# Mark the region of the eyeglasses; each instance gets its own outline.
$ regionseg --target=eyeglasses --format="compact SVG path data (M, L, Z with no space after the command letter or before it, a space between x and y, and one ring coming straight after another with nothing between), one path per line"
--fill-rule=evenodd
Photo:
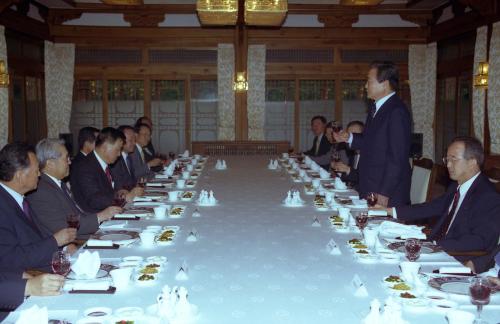
M448 163L448 162L453 163L455 163L460 160L464 160L464 158L462 157L459 158L455 157L443 157L442 160L445 165L449 164Z

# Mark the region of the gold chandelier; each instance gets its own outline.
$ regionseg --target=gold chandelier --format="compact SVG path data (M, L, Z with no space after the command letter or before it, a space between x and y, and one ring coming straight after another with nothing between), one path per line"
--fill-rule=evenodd
M113 5L141 5L143 4L143 0L101 0L104 4Z
M4 60L0 60L0 87L8 87L9 83L9 74L7 73L6 64Z
M238 15L238 0L197 0L196 6L198 15L200 22L204 25L235 25L237 21Z
M287 0L245 0L245 22L247 25L264 26L280 26L283 22L287 14L288 6Z
M482 88L487 89L488 87L488 71L489 67L488 62L480 62L479 65L478 72L479 72L474 78L474 86L478 88Z
M288 4L287 0L245 0L245 5L244 14L246 25L265 26L280 26L283 22L287 14ZM202 25L236 25L238 18L238 0L197 0L197 8L198 16Z

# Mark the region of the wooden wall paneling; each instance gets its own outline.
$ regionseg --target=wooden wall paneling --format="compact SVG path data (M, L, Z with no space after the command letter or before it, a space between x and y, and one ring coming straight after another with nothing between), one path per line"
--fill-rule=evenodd
M191 79L188 75L185 79L184 95L185 101L185 137L186 149L187 149L191 151L192 150L191 135L191 97L190 93L191 85Z
M7 9L0 13L0 24L6 27L6 29L11 29L21 33L26 34L38 39L49 40L50 38L49 30L48 25L41 22L37 20L30 18L15 11L10 9Z
M295 102L294 111L294 151L298 153L300 146L300 81L297 77L295 80L295 94L294 98Z
M342 78L338 76L335 80L335 105L334 120L338 121L342 121Z
M98 75L102 76L106 75L112 78L120 77L124 75L130 76L132 78L141 78L145 75L154 76L161 76L162 79L168 76L177 79L183 79L185 75L190 75L194 74L199 75L217 75L217 67L209 65L198 65L164 64L146 65L148 66L134 65L75 65L75 76L81 76Z
M144 82L144 115L149 117L150 119L151 117L151 79L148 75L143 78Z

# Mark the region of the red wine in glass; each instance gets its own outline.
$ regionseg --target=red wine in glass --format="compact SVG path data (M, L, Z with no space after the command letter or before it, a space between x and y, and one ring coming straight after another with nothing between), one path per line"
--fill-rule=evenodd
M332 128L333 132L336 133L340 132L342 130L342 126L336 125L335 124Z
M412 262L416 261L420 257L421 249L421 244L420 240L412 238L405 240L405 254L408 260Z
M142 188L144 188L146 184L146 178L144 177L140 177L142 178L139 178L138 182L138 186Z
M374 207L376 204L378 199L376 194L372 192L370 192L367 196L366 198L367 202L370 207Z
M113 199L113 206L122 207L126 204L126 200L124 196L121 194L116 193Z
M481 314L483 306L489 304L490 301L491 289L488 279L479 277L474 277L471 281L469 288L469 293L472 304L477 306L477 317L474 323L482 324L487 322L481 321Z
M66 276L69 272L71 267L70 258L68 253L63 251L56 251L53 255L51 263L52 269L55 274L60 274L58 275Z
M80 226L80 215L76 214L69 214L66 220L69 228L74 228L78 230Z
M356 224L362 233L367 224L368 218L368 214L365 212L360 212L355 218Z

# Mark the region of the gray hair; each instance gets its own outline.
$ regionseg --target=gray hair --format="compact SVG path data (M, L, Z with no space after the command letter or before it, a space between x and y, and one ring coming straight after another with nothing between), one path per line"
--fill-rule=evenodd
M65 146L64 145L64 140L58 139L52 139L48 138L46 139L41 139L36 146L36 155L39 162L39 166L41 170L45 168L46 164L49 159L58 159L61 155L57 148L61 145Z

